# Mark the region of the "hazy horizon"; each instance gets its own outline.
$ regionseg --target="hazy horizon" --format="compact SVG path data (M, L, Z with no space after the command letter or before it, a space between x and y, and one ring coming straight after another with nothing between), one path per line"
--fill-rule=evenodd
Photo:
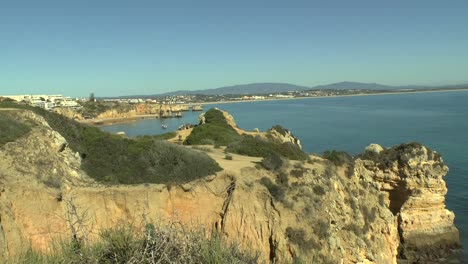
M0 30L4 41L0 41L0 94L64 94L74 96L86 96L93 92L98 96L117 96L137 94L158 94L172 91L210 89L226 86L267 82L287 83L309 87L345 81L382 84L394 86L413 85L452 85L468 83L466 72L468 68L468 1L394 1L390 2L362 1L302 1L291 3L280 1L242 1L230 2L210 1L158 3L153 1L86 1L72 2L45 0L38 1L4 3L0 11Z

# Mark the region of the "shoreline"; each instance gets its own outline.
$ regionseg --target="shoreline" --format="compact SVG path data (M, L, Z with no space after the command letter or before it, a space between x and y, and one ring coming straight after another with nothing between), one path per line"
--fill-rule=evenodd
M210 105L219 104L242 103L260 102L269 101L276 101L297 100L310 99L327 98L348 97L369 96L388 95L409 94L430 93L451 92L468 91L468 88L463 88L459 89L436 90L416 91L400 91L394 92L372 93L363 93L353 94L341 95L319 96L300 97L288 98L280 98L266 99L250 100L228 101L209 102L197 103L199 105Z
M130 123L138 120L149 119L159 119L159 115L154 114L150 115L140 115L124 117L107 118L101 119L88 119L77 121L83 124L87 124L93 126L100 127L113 125Z
M368 96L390 95L407 94L434 93L447 92L458 92L463 91L468 92L468 88L463 88L459 89L436 90L416 91L399 91L393 92L371 93L350 94L344 95L316 96L305 97L285 98L264 99L256 100L223 101L195 103L191 105L214 105L221 104L244 103L275 101L298 100L310 99L329 98L349 97ZM135 121L146 119L160 119L159 115L153 114L151 115L141 115L125 117L120 117L100 119L90 119L78 121L78 122L98 127L109 126L118 124L122 124L131 123ZM204 110L199 112L204 112Z

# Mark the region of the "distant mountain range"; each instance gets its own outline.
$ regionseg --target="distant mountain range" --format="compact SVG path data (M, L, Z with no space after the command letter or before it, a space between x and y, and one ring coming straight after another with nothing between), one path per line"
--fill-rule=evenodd
M187 94L216 95L239 94L260 94L279 93L291 91L302 91L310 88L305 86L301 86L285 83L251 83L253 84L248 84L228 86L218 88L201 90L184 90L159 94L159 96L186 95Z
M400 89L400 87L394 86L383 85L375 83L370 83L350 82L338 82L340 83L336 83L325 85L321 85L315 86L307 90L350 90L354 89L367 90L389 90Z
M142 98L147 98L164 96L185 95L192 95L196 94L207 95L220 95L237 94L241 95L254 94L259 94L282 93L292 91L323 90L349 90L353 89L368 90L391 90L414 89L460 88L463 87L468 87L468 84L444 86L395 86L383 85L375 83L345 82L340 82L338 83L308 87L285 83L256 83L240 85L227 86L218 88L201 90L182 90L160 94L146 95L140 95L122 96L118 98L133 98L137 97Z

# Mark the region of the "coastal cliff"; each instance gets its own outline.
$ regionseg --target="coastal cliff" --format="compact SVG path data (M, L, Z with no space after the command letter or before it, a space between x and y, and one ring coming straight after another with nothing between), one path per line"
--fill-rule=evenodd
M201 150L189 145L184 148L205 153L224 169L215 174L179 184L110 185L101 183L89 176L82 168L83 155L72 150L64 137L52 128L42 116L27 110L8 111L15 119L32 125L28 134L0 147L0 254L4 257L13 257L29 246L37 250L47 250L54 239L71 237L71 228L77 229L80 236L85 236L91 241L97 239L99 231L125 223L142 223L151 222L163 225L178 223L186 228L202 228L210 232L217 232L244 248L257 250L263 262L285 263L300 259L307 263L445 263L453 261L460 248L458 232L453 223L454 214L445 208L445 195L447 191L443 178L448 170L439 154L419 144L406 144L386 149L375 145L367 149L354 160L328 159L311 155L305 160L282 160L278 166L266 166L261 158L230 153L231 159L226 159L225 148L205 145ZM276 126L266 132L248 132L237 128L233 119L224 112L227 122L238 135L256 136L286 145L292 144L300 148L300 142L288 131ZM79 226L70 225L79 221Z
M418 261L427 263L433 259L446 257L459 247L459 233L454 224L454 213L445 208L445 196L447 192L446 184L443 178L448 171L448 167L444 164L442 157L437 153L419 144L405 144L384 150L377 146L377 150L366 150L355 163L355 174L360 176L364 180L372 183L385 194L385 203L396 217L401 243L399 251L401 257L414 262Z
M104 103L88 103L83 107L88 108L98 108L91 113L93 114L87 113L91 110L76 109L76 110L64 107L55 108L54 111L59 114L75 120L82 121L87 118L92 117L94 121L102 121L110 119L129 119L147 116L151 116L159 118L165 118L174 117L175 114L190 110L189 105L183 105L179 104L175 105L139 103L140 104L115 104L107 105ZM97 107L96 105L102 105L101 107ZM201 110L201 106L198 106Z

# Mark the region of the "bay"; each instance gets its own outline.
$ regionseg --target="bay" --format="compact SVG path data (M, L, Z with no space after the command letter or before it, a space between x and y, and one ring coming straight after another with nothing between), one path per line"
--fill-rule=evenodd
M205 109L216 107L227 111L234 116L238 126L246 130L260 129L264 131L277 123L291 130L301 141L304 150L310 153L322 153L326 150L344 150L354 155L360 153L369 143L377 143L386 147L407 142L419 142L439 152L450 169L445 179L449 190L446 199L447 208L456 213L455 222L460 231L462 243L468 246L468 91L381 95L342 97L330 97L293 100L249 102L205 105ZM141 120L131 123L102 127L104 131L114 132L123 131L130 136L158 134L177 129L179 125L187 123L196 123L199 112L185 112L181 119L155 119ZM166 124L169 128L163 129L161 124Z

